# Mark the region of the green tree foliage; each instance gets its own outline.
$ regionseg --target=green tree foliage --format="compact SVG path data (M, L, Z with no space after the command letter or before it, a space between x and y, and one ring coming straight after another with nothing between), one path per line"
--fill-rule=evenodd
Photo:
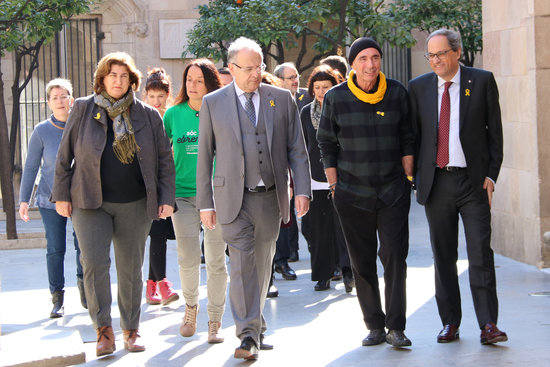
M460 32L463 44L463 51L461 61L468 66L473 66L475 59L475 55L482 52L482 21L481 0L396 0L388 6L388 13L392 15L401 26L404 29L410 30L416 28L429 34L433 31L442 28L452 29Z
M294 62L300 72L310 67L319 59L329 54L342 54L345 47L359 37L367 35L399 47L412 45L415 41L409 33L398 27L399 23L385 11L384 0L238 0L212 0L207 4L199 7L200 16L196 25L188 34L189 42L182 56L209 57L227 63L227 47L229 43L240 36L248 37L256 40L262 45L265 55L273 57L277 63L285 62L285 50L299 48L298 57ZM311 41L314 54L310 60L305 61L305 56L310 47Z
M38 66L38 54L43 44L51 40L62 28L67 19L73 16L87 12L95 0L0 0L0 56L4 56L6 51L15 53L15 63L14 82L12 86L13 107L12 114L11 131L8 135L8 128L5 104L3 75L0 68L0 178L3 204L3 208L6 213L6 231L8 239L13 239L17 238L15 219L15 208L13 184L12 180L14 159L15 145L19 128L19 101L21 93L31 79L34 71ZM22 70L22 61L25 56L30 56L30 65L27 70Z

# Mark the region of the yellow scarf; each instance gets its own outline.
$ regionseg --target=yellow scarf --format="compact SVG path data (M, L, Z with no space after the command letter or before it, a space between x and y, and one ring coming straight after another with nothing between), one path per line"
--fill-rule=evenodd
M384 97L387 87L386 78L383 72L378 73L380 77L378 89L375 93L367 93L357 87L353 81L354 72L355 71L351 70L349 76L347 83L349 88L354 95L360 100L367 103L371 104L375 104L381 101Z

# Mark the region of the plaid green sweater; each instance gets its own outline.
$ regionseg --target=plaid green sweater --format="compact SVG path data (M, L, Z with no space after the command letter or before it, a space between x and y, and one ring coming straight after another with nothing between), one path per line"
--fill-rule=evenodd
M353 205L366 210L375 210L378 198L388 206L393 206L402 195L410 193L410 187L401 164L401 156L414 155L414 139L409 119L407 91L399 82L388 78L386 91L383 99L379 103L371 104L359 100L351 91L345 82L334 87L325 94L321 119L317 134L317 138L321 152L321 159L325 168L337 167L338 179L335 196Z

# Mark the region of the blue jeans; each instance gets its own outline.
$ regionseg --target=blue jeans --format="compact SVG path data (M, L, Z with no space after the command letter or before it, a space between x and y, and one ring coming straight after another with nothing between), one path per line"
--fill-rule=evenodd
M60 215L53 209L48 209L39 207L40 212L45 229L47 242L47 267L50 293L63 290L65 281L64 276L64 258L66 251L66 230L67 218ZM75 233L73 229L74 243L76 254L77 277L82 278L83 274L80 262L80 251Z

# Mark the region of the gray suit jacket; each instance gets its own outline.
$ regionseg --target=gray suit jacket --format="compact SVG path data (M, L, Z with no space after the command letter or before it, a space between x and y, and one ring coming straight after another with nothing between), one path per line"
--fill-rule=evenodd
M222 224L231 223L237 216L241 208L244 192L245 166L241 132L238 117L237 105L238 101L233 82L228 85L205 96L200 111L199 134L199 147L197 167L197 192L196 201L197 209L215 208L217 221ZM273 170L280 213L285 223L289 221L289 183L288 168L290 167L294 181L294 194L311 197L310 167L296 104L289 91L261 83L259 88L261 109L266 126L269 153ZM215 157L215 172L213 176L213 163Z

